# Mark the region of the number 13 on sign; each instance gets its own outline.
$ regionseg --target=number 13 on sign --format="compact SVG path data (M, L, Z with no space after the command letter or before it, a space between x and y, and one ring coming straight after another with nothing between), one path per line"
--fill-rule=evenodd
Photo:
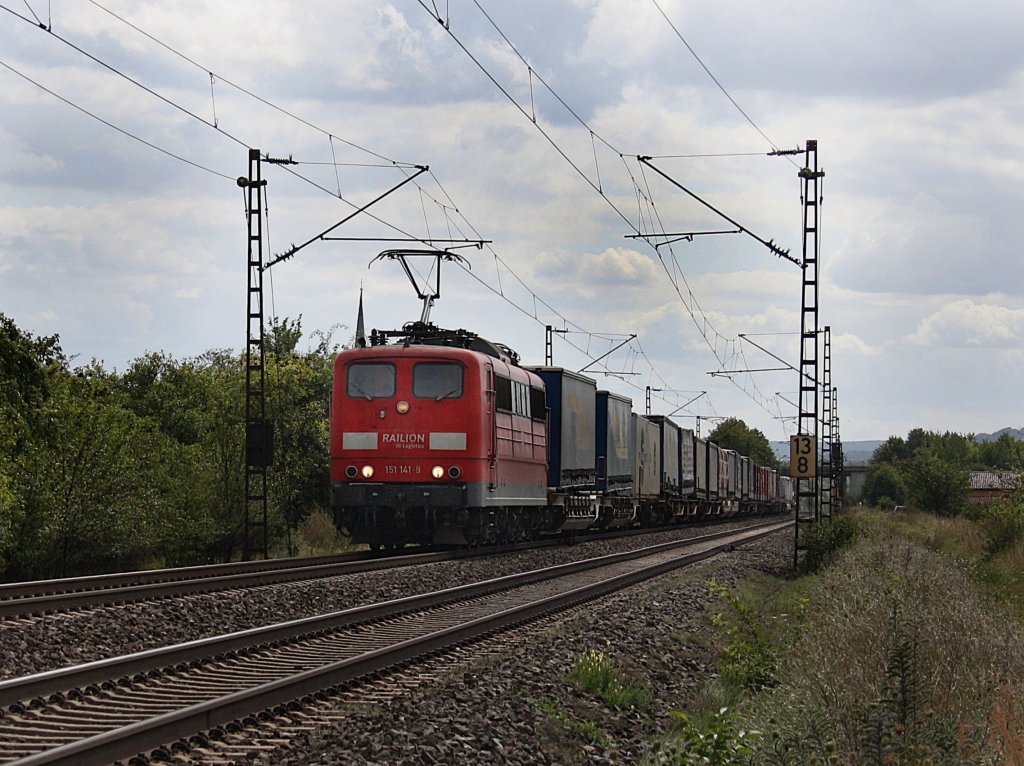
M815 437L810 435L793 435L790 442L790 476L798 478L813 478L816 474L816 459L817 453Z

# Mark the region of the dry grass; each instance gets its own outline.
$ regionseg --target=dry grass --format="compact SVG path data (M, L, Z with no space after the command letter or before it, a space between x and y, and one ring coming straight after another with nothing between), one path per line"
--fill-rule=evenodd
M1024 541L1019 541L1000 557L1000 564L1007 569L1007 571L1019 573L1024 573Z
M884 536L893 534L960 560L975 560L984 554L986 540L983 529L976 523L962 517L948 517L919 512L895 513L866 512L858 515L861 523L876 535Z
M999 688L988 717L989 728L988 745L992 751L1003 753L1004 763L1013 766L1024 766L1024 738L1021 734L1020 727L1021 718L1024 713L1017 702L1023 690L1020 685L1005 682Z
M1021 749L1024 712L1015 703L1008 684L1024 678L1024 631L1001 607L983 595L961 565L929 548L947 550L957 558L967 558L976 545L984 546L966 522L920 515L901 519L868 519L868 533L813 584L806 628L781 665L776 690L750 700L746 709L754 726L768 733L764 762L801 763L813 757L847 763L1004 763Z

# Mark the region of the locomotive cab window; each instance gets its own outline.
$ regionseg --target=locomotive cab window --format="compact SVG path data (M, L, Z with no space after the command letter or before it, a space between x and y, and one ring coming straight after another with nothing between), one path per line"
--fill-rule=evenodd
M413 370L413 393L415 397L433 399L437 401L444 399L461 397L463 392L463 381L464 371L460 364L448 362L431 363L417 363Z
M545 391L539 388L530 387L530 406L532 419L538 421L545 421L547 414Z
M524 417L531 417L531 392L531 388L523 383L499 376L495 376L495 383L496 407L499 411L507 412ZM545 418L543 408L540 414L541 419Z
M389 363L369 362L357 362L349 365L347 369L347 393L349 397L366 399L389 398L395 396L396 384L396 371L394 365Z
M512 402L512 380L499 376L495 376L495 403L498 410L506 412L512 412L513 407Z

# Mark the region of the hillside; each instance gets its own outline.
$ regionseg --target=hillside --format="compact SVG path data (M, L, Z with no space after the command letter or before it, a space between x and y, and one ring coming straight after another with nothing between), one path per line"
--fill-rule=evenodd
M884 440L865 440L863 441L844 441L843 445L846 463L867 462L879 446L884 443ZM780 460L789 460L789 442L771 442L772 450Z
M1004 434L1014 439L1020 440L1024 440L1024 428L1018 428L1006 427L992 434L975 434L975 441L979 443L998 440Z
M849 463L866 462L870 460L874 452L886 440L864 440L860 441L844 441L845 461ZM1005 427L993 433L983 433L975 434L974 438L975 442L980 443L998 440L1001 436L1005 435L1018 440L1024 440L1024 428ZM777 457L783 460L789 460L789 442L776 441L770 443L773 451Z

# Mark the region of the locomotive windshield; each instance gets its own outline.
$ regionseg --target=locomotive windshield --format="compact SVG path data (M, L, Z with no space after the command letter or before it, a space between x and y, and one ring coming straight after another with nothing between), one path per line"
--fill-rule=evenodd
M438 401L447 398L461 398L463 387L463 369L460 364L447 362L437 363L416 363L413 372L413 394L418 398L429 398Z
M396 384L396 371L394 365L389 363L365 362L349 364L347 372L347 392L350 397L357 398L364 398L370 400L377 398L389 398L395 396Z

